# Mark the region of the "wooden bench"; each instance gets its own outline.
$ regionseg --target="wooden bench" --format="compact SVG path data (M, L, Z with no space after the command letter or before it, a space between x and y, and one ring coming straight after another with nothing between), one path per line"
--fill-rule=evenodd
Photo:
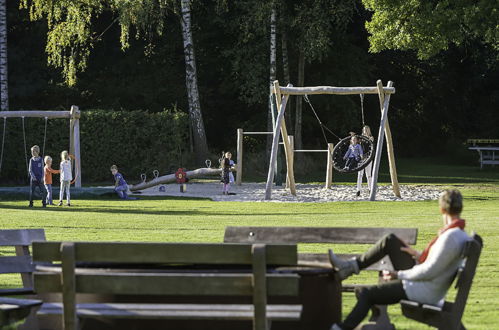
M79 319L94 318L159 319L167 323L172 320L247 320L253 322L253 329L269 329L271 320L296 321L300 319L301 305L267 305L267 296L298 296L298 276L294 274L275 274L266 272L269 265L297 265L297 245L231 244L210 244L71 242L33 242L33 259L38 262L61 262L62 272L55 267L42 267L33 275L36 292L62 292L62 303L44 303L38 315L63 315L64 330L77 330ZM93 293L105 295L116 295L183 296L191 300L184 304L136 303L104 303L78 304L78 293ZM250 297L252 304L225 305L199 304L200 297L219 296ZM87 266L92 263L105 263L108 269L82 267L82 261ZM147 265L148 271L142 269L126 270L116 268L123 265L131 268ZM228 271L221 268L236 269L245 266L249 271Z
M229 243L275 243L288 244L311 243L334 244L369 244L376 243L379 239L388 234L393 233L406 242L411 245L415 245L417 238L417 228L359 228L355 227L351 228L345 227L226 227L224 238L224 242ZM331 268L327 253L314 254L308 253L300 253L298 256L298 264L305 266L321 266ZM386 306L377 305L372 310L370 321L377 327L386 329L393 328L386 310ZM381 270L394 270L389 257L386 257L379 262L365 269L378 272L381 281ZM344 285L341 289L345 292L353 292L358 285ZM356 256L352 254L337 254L341 257L346 259Z
M45 234L43 229L18 229L14 230L0 230L0 246L5 247L15 247L16 256L4 256L0 257L0 274L20 274L22 279L23 287L18 288L0 289L0 296L17 295L26 295L33 294L33 286L31 274L34 269L29 249L33 241L37 240L38 241L45 240Z
M480 235L474 234L469 242L467 242L462 255L465 260L464 266L457 272L455 284L457 291L454 302L445 301L444 305L440 307L418 303L413 301L403 300L401 302L402 313L407 317L439 329L466 329L461 321L464 311L469 293L476 270L483 243Z
M26 299L20 299L8 298L0 297L0 328L20 321L28 317L32 310L32 309L41 305L42 301L38 300Z

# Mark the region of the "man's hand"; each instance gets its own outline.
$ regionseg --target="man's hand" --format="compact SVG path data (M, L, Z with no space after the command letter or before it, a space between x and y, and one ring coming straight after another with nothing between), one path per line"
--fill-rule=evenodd
M421 254L420 252L408 246L404 247L401 247L400 250L407 253L413 257L414 259L418 259Z
M394 280L398 278L397 273L397 271L393 271L383 270L382 272L383 280L388 281Z

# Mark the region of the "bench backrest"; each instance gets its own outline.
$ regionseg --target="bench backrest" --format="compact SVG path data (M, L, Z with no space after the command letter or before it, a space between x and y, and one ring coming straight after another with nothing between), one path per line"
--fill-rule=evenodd
M267 265L285 266L297 265L297 245L231 244L154 243L79 242L33 242L33 259L38 262L61 262L62 273L36 272L34 278L36 292L63 292L65 325L70 320L76 320L76 293L87 293L140 295L231 296L253 296L254 320L255 324L265 324L266 303L268 295L279 296L297 296L299 291L298 276L293 274L267 274ZM241 272L237 273L211 272L199 270L180 272L166 272L156 271L152 273L113 271L105 272L101 270L80 268L75 273L75 266L80 262L89 263L108 263L134 265L162 266L169 265L248 265L252 272L248 273ZM68 329L74 328L69 325Z
M367 244L374 243L387 234L393 233L406 242L411 245L416 244L417 236L417 228L369 228L327 227L240 227L230 226L225 229L224 243L285 243L289 244L306 243L325 243L348 244Z
M23 286L26 288L33 288L31 274L34 268L32 262L29 248L33 241L45 240L45 234L44 229L16 229L14 230L0 230L0 246L4 246L15 247L16 256L0 257L0 274L7 274L20 273L22 278Z
M482 237L474 233L471 238L466 244L464 249L462 255L465 260L464 266L457 273L455 286L457 290L456 296L452 308L452 312L453 316L450 320L456 320L456 322L460 322L463 314L476 270L483 245Z

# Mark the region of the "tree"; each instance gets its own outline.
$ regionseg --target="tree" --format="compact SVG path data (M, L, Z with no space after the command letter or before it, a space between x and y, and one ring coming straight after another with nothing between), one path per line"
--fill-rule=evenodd
M7 52L7 13L6 0L0 0L0 111L6 111L9 109L8 98L8 75Z
M194 136L194 150L199 158L203 158L208 152L205 129L202 116L198 92L194 51L194 45L192 41L190 6L190 0L181 0L179 8L178 0L156 0L138 1L116 0L111 1L97 0L74 1L68 0L52 1L48 0L21 0L21 8L29 8L31 20L46 18L49 27L46 49L49 64L57 68L62 68L65 81L69 86L75 85L77 80L77 73L86 69L91 50L101 36L92 31L93 21L105 11L109 10L118 15L113 22L118 22L121 28L120 42L124 51L129 47L129 35L132 27L136 28L136 37L149 37L153 34L162 35L167 17L170 12L179 13L184 39L184 50L186 62L186 81L190 120Z
M400 0L363 0L364 7L374 12L371 20L366 23L366 27L369 33L370 48L371 52L379 52L386 49L415 50L420 59L426 59L446 49L452 44L461 45L472 39L477 39L499 50L499 30L496 25L499 20L499 12L496 1L440 0L433 1L419 0L404 1Z

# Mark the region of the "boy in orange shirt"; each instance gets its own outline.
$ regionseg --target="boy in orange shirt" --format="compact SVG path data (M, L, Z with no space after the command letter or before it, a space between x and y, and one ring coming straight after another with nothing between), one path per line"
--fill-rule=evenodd
M56 174L60 173L60 170L55 170L51 168L52 163L52 159L49 155L44 158L46 164L44 168L44 183L47 193L46 203L49 205L55 205L53 204L52 195L52 174Z

